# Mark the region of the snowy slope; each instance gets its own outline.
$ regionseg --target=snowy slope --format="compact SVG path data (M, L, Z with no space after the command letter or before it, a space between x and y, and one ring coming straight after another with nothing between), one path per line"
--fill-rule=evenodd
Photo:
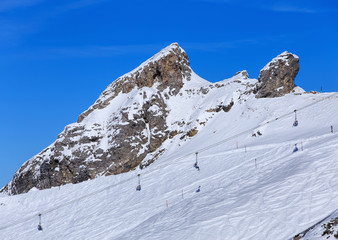
M192 96L184 99L187 109L181 108L180 112L171 112L172 116L179 115L188 120L198 121L208 120L205 126L200 124L194 126L202 126L194 137L168 139L162 146L167 149L162 156L148 167L114 176L103 177L73 185L69 184L62 187L39 191L32 190L25 194L12 196L0 195L0 239L172 239L230 239L236 240L289 239L311 226L338 209L338 169L336 156L338 152L338 135L330 132L330 126L338 127L338 99L336 93L311 94L289 94L283 97L267 99L257 99L251 94L237 101L230 112L206 112L205 109L214 107L217 102L227 104L238 96L234 90L240 85L231 84L226 94L208 94L200 103ZM141 174L142 191L136 193L137 174ZM42 226L44 230L40 232L36 229L39 213L42 213ZM294 119L294 109L298 109L297 114L300 126L292 127ZM170 109L176 109L174 104L182 104L182 98L178 98L170 102ZM200 172L193 168L195 160L195 152L199 152L198 157ZM297 143L300 151L293 153L293 147ZM223 84L236 81L236 79L227 79ZM252 137L259 130L263 136ZM201 185L201 193L194 192ZM196 109L191 117L191 107ZM201 84L207 84L201 79Z

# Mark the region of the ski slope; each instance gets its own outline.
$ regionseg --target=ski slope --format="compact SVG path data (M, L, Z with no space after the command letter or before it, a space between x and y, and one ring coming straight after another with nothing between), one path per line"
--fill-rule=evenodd
M146 240L165 239L223 239L236 240L289 239L316 223L338 209L338 166L337 162L338 146L338 134L330 131L331 125L338 130L338 100L337 93L305 94L289 94L281 98L267 99L259 99L251 98L241 104L237 104L228 112L219 111L195 137L183 140L176 138L165 141L167 152L147 168L113 176L103 177L73 185L69 184L62 187L39 191L34 189L25 194L12 196L0 195L0 239L142 239ZM141 174L142 191L135 191L137 184L137 174ZM42 231L37 231L38 213L42 213ZM293 109L297 109L298 127L291 127L294 120ZM196 156L195 152L199 152L197 156L200 172L193 168ZM295 143L300 150L293 153ZM262 136L252 137L259 130ZM199 185L202 191L195 192Z

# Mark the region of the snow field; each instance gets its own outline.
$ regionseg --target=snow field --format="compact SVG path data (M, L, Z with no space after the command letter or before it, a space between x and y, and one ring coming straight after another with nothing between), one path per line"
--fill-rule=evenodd
M336 133L330 133L330 126L338 127L338 101L336 97L324 100L310 107L298 111L299 127L291 127L295 116L291 114L276 120L275 119L331 94L304 94L300 96L291 94L282 98L254 100L248 99L245 103L237 104L229 113L217 112L207 125L192 138L185 141L175 139L166 141L164 146L167 150L159 159L145 169L114 176L102 177L75 185L69 184L61 187L14 196L0 196L0 239L204 239L229 239L233 240L254 239L288 239L322 219L338 208L338 179L337 154L338 138ZM262 136L252 137L251 132L230 138L249 129L255 129L262 131ZM43 232L37 232L38 213L42 213ZM139 193L135 191L138 173L140 173L142 189ZM195 152L206 148L198 154L199 171L193 168L195 160ZM230 139L209 149L207 147L225 139ZM292 153L295 142L300 150ZM201 193L194 192L201 185ZM202 111L198 117L204 116Z

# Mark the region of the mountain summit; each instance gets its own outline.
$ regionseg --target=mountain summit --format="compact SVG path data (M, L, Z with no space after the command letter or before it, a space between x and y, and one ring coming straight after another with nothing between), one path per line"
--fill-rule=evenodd
M101 95L97 101L88 110L81 114L77 122L79 123L95 109L101 109L106 107L112 99L113 99L120 93L126 94L130 92L135 88L142 89L140 88L146 87L151 88L156 84L155 88L160 91L162 91L168 88L171 95L175 95L179 92L183 85L183 79L189 81L191 74L190 64L188 60L189 58L185 52L177 43L173 43L152 57L135 69L114 81Z
M14 175L12 181L5 186L1 191L11 194L18 194L27 192L34 187L38 189L44 189L69 183L77 183L103 175L111 175L130 171L138 167L142 169L152 163L166 152L169 145L179 147L201 132L206 125L210 124L214 117L222 111L225 115L234 108L243 104L249 99L283 96L293 90L294 79L298 71L297 67L298 59L291 54L284 53L273 60L262 70L258 81L254 79L250 79L246 71L239 72L231 78L215 83L211 83L197 76L190 67L189 58L185 52L177 43L173 43L143 63L139 67L115 80L102 93L94 104L79 116L77 122L69 125L59 134L55 142L38 154L26 162L22 166Z

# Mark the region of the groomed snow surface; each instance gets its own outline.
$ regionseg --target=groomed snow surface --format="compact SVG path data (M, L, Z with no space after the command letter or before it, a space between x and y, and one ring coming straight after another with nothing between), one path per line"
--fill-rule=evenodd
M185 239L269 240L288 239L318 222L338 209L338 133L331 133L331 125L338 131L338 99L335 93L288 95L282 98L268 99L250 99L233 107L230 112L214 112L214 117L193 137L185 141L180 141L175 139L165 142L166 153L147 168L114 176L102 177L75 185L69 184L61 187L41 191L33 190L26 194L11 196L0 195L0 239L142 239L146 240L169 239L174 240ZM137 176L140 172L142 191L136 191ZM294 109L298 109L297 114L299 126L293 127ZM194 168L195 152L199 152L198 157L199 172ZM36 230L41 212L43 232ZM259 129L261 136L252 137ZM299 150L293 153L295 143ZM199 185L202 191L195 192Z

